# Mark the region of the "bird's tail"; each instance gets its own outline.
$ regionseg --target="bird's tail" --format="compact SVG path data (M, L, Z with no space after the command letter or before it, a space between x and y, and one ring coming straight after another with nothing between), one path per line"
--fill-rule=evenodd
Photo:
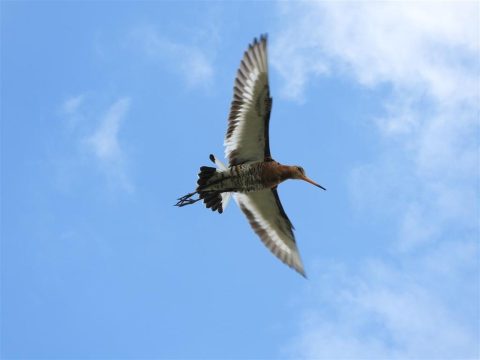
M212 180L217 172L217 169L213 167L202 166L198 175L197 186L198 184L197 191L199 195L199 199L203 199L204 202L207 208L211 208L212 211L217 211L221 214L223 212L221 192L212 190L204 190L209 184L210 180Z
M174 205L181 207L195 203L201 200L205 203L206 207L219 212L221 214L226 207L230 198L231 193L227 192L223 192L216 190L209 190L205 189L214 175L227 170L226 166L212 155L210 155L210 160L218 166L218 169L213 167L206 166L202 166L198 174L197 187L196 191L185 195L179 198L177 203ZM193 199L194 194L198 194L198 198Z

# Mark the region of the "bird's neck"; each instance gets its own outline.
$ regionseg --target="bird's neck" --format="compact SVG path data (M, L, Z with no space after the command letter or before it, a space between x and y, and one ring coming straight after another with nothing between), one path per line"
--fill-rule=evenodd
M280 180L280 182L282 182L289 179L293 179L295 175L295 170L294 172L295 167L293 166L291 166L279 164L278 167L278 172Z
M297 173L296 166L285 166L286 170L285 171L287 177L285 178L288 179L293 179L297 178Z

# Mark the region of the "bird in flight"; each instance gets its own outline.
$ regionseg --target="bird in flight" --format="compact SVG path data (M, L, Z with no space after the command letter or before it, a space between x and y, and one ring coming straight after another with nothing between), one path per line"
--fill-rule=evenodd
M326 189L307 177L302 167L283 165L273 159L270 152L269 139L269 124L272 102L269 89L267 47L267 35L261 35L259 41L255 38L243 55L234 84L234 92L228 122L227 132L224 141L225 155L229 162L227 167L212 154L209 158L217 167L202 166L199 173L196 190L179 198L176 206L182 207L202 200L213 211L223 212L232 194L253 229L270 251L283 262L305 277L304 268L297 247L293 231L294 227L285 212L278 196L277 187L280 183L288 179L299 179L310 183L324 190Z

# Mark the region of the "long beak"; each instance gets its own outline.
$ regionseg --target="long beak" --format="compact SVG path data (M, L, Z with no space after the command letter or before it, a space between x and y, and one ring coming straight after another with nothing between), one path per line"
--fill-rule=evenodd
M326 190L325 188L312 180L306 176L303 176L302 179L303 180L312 184L324 190Z

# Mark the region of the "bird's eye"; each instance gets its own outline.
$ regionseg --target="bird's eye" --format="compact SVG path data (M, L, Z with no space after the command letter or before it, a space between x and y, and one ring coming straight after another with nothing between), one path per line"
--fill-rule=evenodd
M301 167L297 167L297 170L301 173L303 174L304 173L304 169Z

